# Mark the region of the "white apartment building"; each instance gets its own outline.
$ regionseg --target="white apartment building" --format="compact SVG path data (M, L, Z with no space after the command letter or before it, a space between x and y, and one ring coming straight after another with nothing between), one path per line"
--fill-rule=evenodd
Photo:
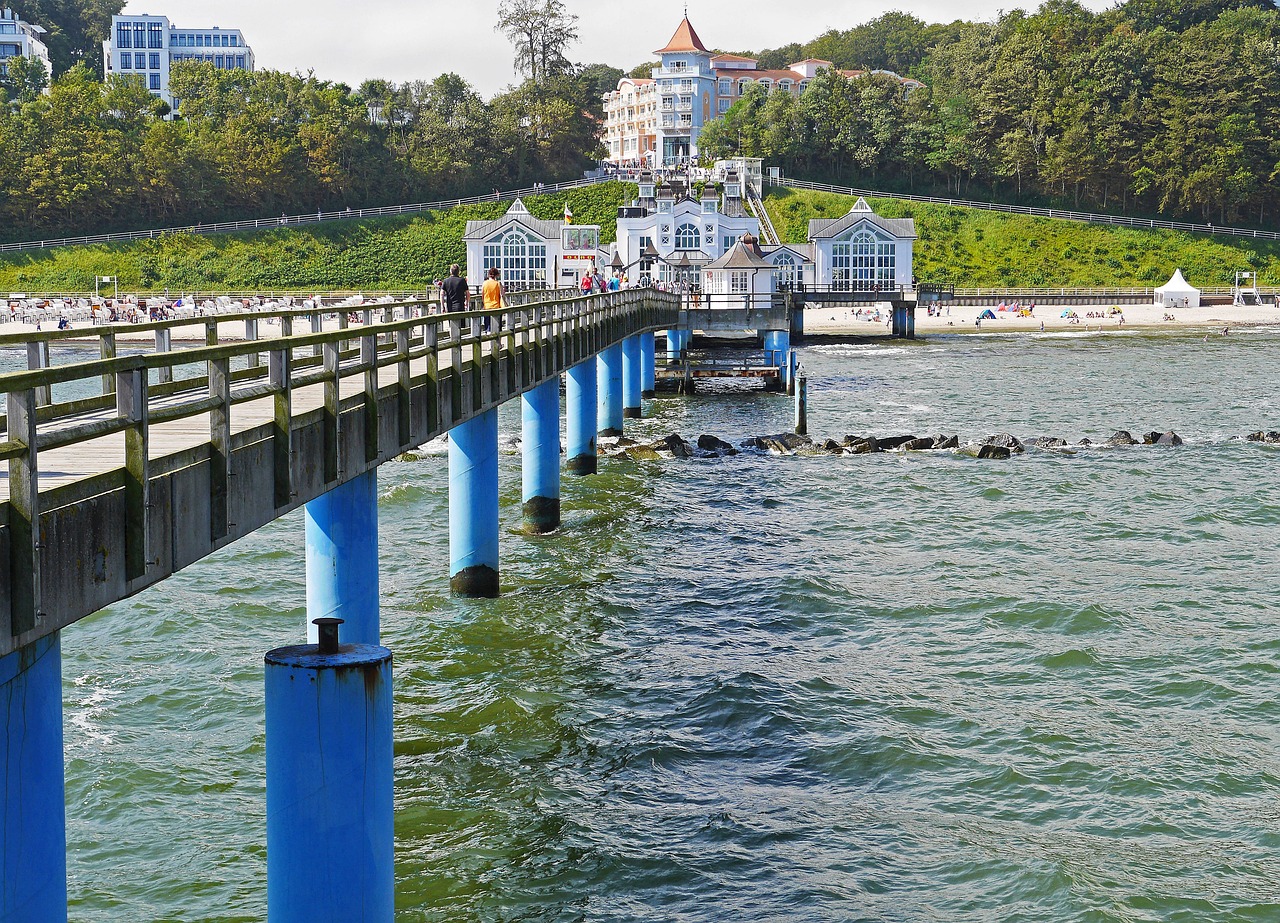
M604 142L610 153L610 160L619 163L633 162L638 165L648 165L646 158L656 149L659 100L656 81L652 79L639 79L624 77L619 81L617 89L605 95L605 129Z
M0 8L0 76L8 76L7 60L16 57L42 60L48 74L52 78L52 67L47 46L40 37L46 33L45 28L19 20L15 11L5 8Z
M141 78L148 90L161 98L173 108L177 108L169 90L170 67L172 62L185 60L209 62L219 69L255 70L254 54L239 30L216 27L200 29L186 29L175 26L164 16L143 14L112 16L111 38L103 42L104 72L108 75L130 75Z

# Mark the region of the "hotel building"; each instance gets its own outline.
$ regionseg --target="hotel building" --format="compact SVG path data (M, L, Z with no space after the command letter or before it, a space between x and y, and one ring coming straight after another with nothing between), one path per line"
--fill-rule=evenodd
M761 70L756 59L728 54L714 54L706 48L686 16L666 46L656 52L661 62L653 71L653 81L622 78L617 89L605 95L605 142L615 162L645 161L642 165L674 164L698 158L697 138L703 126L726 112L753 85L800 95L821 71L835 68L832 62L814 59L797 62L785 70ZM898 81L906 93L921 86L918 81L879 69L870 73ZM838 71L849 79L866 75L867 71Z
M47 32L44 28L19 20L15 11L5 8L0 8L0 76L8 76L7 60L11 58L22 57L41 60L45 66L47 74L52 78L52 68L48 50L41 37Z
M118 15L112 17L111 37L103 42L104 74L131 75L141 78L148 90L161 98L173 108L178 108L168 89L171 62L187 60L209 62L219 69L235 69L254 70L255 64L253 53L240 30L219 28L185 29L172 25L166 16L140 15Z

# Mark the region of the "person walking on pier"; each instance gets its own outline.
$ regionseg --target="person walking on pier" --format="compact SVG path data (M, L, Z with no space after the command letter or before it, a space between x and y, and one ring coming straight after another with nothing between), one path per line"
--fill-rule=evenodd
M488 278L484 283L482 289L484 311L488 314L502 312L505 301L503 287L500 281L500 270L496 266L489 269ZM486 316L483 321L485 333L490 331L490 317Z
M450 274L441 285L444 301L444 309L446 313L461 312L468 310L469 294L469 289L465 280L460 277L460 265L455 263L450 266Z

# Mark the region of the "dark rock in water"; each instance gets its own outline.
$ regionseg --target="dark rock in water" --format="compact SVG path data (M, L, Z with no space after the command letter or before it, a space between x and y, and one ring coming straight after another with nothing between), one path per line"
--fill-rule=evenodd
M903 444L900 448L906 451L917 451L932 450L935 446L935 440L927 437L915 438L909 442Z
M1034 447L1047 449L1064 447L1068 444L1064 439L1056 437L1038 437L1030 442Z
M1159 436L1155 444L1163 446L1179 446L1183 445L1183 441L1174 431L1169 431Z
M940 435L934 438L934 449L955 449L959 448L959 440L957 435L947 436Z
M1143 434L1141 442L1145 445L1153 445L1157 444L1162 434L1156 431Z
M1009 447L988 443L978 447L977 459L992 459L1003 460L1011 458L1013 452Z
M1079 441L1078 446L1092 446L1093 442L1086 436Z
M996 434L985 439L982 444L1010 450L1011 453L1021 453L1025 450L1023 444L1015 437L1007 433Z
M1274 431L1269 431L1266 435L1266 441L1269 443L1280 443L1280 432Z
M653 443L649 447L658 452L668 451L676 458L684 459L693 456L692 447L678 434L672 434Z
M885 437L877 439L880 451L887 451L895 449L915 439L915 435L905 435L901 436Z
M1126 431L1117 431L1113 436L1108 439L1106 444L1112 446L1131 446L1137 444L1136 440L1132 436L1130 432Z
M846 454L865 454L874 453L880 451L878 441L873 437L861 439L857 439L844 445L844 450Z
M839 455L843 454L844 447L838 442L832 439L828 439L816 445L812 448L816 450L815 454Z
M790 455L795 454L794 450L781 440L774 437L762 437L763 448L768 451L774 454L785 455Z
M1246 441L1257 442L1264 442L1266 437L1262 431L1257 431L1246 436Z
M732 445L712 435L703 434L699 436L697 442L697 447L702 450L712 452L719 454L726 454L736 451Z
M842 441L842 445L849 446L871 437L865 437L857 435L846 435Z
M617 438L614 443L615 446L621 448L633 447L641 444L636 440L623 436Z

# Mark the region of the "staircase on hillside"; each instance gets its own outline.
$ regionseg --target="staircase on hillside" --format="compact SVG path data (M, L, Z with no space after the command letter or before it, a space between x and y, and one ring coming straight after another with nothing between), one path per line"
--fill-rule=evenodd
M748 210L758 220L761 232L761 236L766 244L776 246L781 244L780 240L757 190L751 184L746 184L746 194Z

